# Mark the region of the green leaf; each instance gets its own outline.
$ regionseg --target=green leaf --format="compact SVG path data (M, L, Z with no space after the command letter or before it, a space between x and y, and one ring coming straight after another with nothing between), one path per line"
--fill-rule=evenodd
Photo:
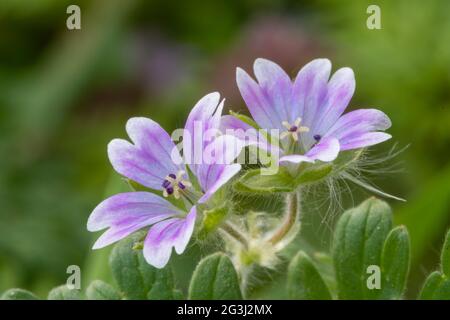
M228 299L233 300L242 299L242 295L239 284L238 276L230 259L225 255L221 253L217 253L207 257L200 261L194 272L190 283L189 292L189 299L198 300L226 300Z
M409 271L410 259L410 245L409 236L406 227L400 226L393 229L389 234L384 244L382 255L381 266L382 283L381 292L379 298L384 299L400 299L405 289L407 279Z
M14 288L8 290L4 292L0 298L0 300L38 300L40 299L31 292L23 289L18 288Z
M86 297L90 300L120 300L121 298L117 290L107 283L103 281L99 280L94 280L88 287L86 290Z
M289 265L288 272L287 291L290 299L313 300L331 300L332 298L328 288L312 261L305 252L301 251L300 250Z
M357 207L349 210L344 213L338 221L334 236L333 249L333 257L335 269L336 279L338 283L338 296L342 299L355 299L374 298L379 294L379 290L374 289L370 290L367 286L367 268L372 265L380 266L381 262L381 253L385 239L392 225L392 220L391 211L388 205L384 202L375 198L370 198Z
M62 285L60 286L55 288L50 291L48 295L48 300L82 300L82 296L80 290L76 289L71 289L66 286L68 285Z
M286 192L290 192L295 189L294 182L292 177L285 169L280 167L277 174L265 175L261 175L261 169L255 169L247 171L234 185L235 190L239 192L262 193Z
M151 290L156 281L163 281L163 279L171 281L171 269L167 267L163 269L157 269L147 263L144 258L141 250L132 249L140 243L145 236L145 232L138 232L120 241L114 248L110 256L110 264L113 276L120 290L126 299L137 300L143 300L148 299L148 294L153 299L157 297L157 292ZM161 296L166 296L166 292L161 292ZM169 286L173 284L171 283L166 285ZM157 285L161 287L162 283ZM169 277L166 273L170 273Z
M450 230L449 230L446 235L443 247L441 253L441 269L444 274L448 277L450 277Z
M225 204L224 206L203 211L203 215L204 215L201 227L201 231L199 233L199 238L203 239L207 237L210 233L216 229L227 215L229 210L229 205Z
M173 275L171 269L167 268L160 270L156 273L156 277L152 287L150 291L148 292L147 297L150 300L166 300L183 299L182 293L179 291L174 289L174 284Z
M441 272L435 271L430 274L426 280L422 290L420 294L419 299L428 300L450 300L450 231L448 231L445 239L443 247L441 253Z
M422 289L420 294L419 299L424 300L450 300L450 280L444 275L438 271L434 271L428 276Z

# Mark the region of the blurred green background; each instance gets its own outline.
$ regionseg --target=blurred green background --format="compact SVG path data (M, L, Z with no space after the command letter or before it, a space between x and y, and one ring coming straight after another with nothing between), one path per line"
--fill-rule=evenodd
M376 107L387 113L393 121L392 140L373 149L375 154L385 154L396 142L399 149L409 145L407 149L373 174L371 179L385 191L407 199L406 203L389 201L393 207L396 222L406 224L411 234L413 259L408 296L414 297L426 274L436 266L443 236L450 223L450 51L450 2L446 0L426 1L413 0L383 1L256 1L173 1L161 0L139 1L102 0L84 1L47 0L2 0L0 4L0 292L11 287L23 287L43 296L53 286L65 282L67 265L81 265L83 280L88 281L96 277L107 278L105 259L108 249L91 253L90 248L95 236L85 230L87 217L100 200L124 187L119 177L112 172L106 153L106 144L114 137L125 137L124 124L129 117L136 115L151 117L170 130L183 125L185 117L196 101L206 93L218 90L225 96L230 109L246 112L234 80L236 65L249 70L255 58L262 57L274 60L294 76L301 66L313 58L329 57L335 68L349 66L355 70L357 90L349 108ZM332 218L323 223L312 217L304 226L304 236L321 250L326 250ZM368 4L378 4L381 9L382 30L369 30L366 26ZM81 6L81 30L68 30L66 9L71 3ZM175 258L175 264L192 267L205 249L200 248L189 255ZM352 200L343 197L342 207L346 209L369 195L356 189ZM323 212L314 215L322 217L329 213L327 207L319 207ZM387 171L391 166L402 169L398 172ZM336 205L331 216L338 214L341 209Z

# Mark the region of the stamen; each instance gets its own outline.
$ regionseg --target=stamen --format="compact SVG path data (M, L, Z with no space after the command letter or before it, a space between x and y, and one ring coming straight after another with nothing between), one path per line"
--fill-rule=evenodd
M287 136L291 136L294 141L298 141L299 136L299 133L308 132L309 128L305 126L300 126L300 124L302 120L301 118L297 118L292 126L288 121L283 121L282 124L287 130L287 131L281 133L280 138L283 139L287 137Z
M318 142L320 141L322 137L320 136L322 135L317 134L312 137Z
M167 197L173 194L173 195L177 200L180 196L180 191L182 192L188 187L192 186L192 185L189 181L182 179L185 174L185 172L181 170L176 174L176 175L172 173L166 176L166 177L162 184L163 190L163 197Z

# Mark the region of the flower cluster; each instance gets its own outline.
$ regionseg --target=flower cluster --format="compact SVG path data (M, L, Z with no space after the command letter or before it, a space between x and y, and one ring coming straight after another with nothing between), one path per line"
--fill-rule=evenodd
M232 115L221 116L224 102L218 93L208 94L197 103L189 114L183 131L181 149L159 124L148 118L132 118L127 122L126 129L131 142L121 139L113 139L108 146L108 155L115 172L144 187L149 191L136 191L114 195L100 203L90 215L87 225L89 232L107 229L94 244L94 249L105 247L141 229L149 227L148 232L143 242L143 255L148 263L161 269L168 263L173 247L179 255L184 252L193 234L200 211L214 207L212 199L242 168L236 160L246 146L253 145L261 149L268 150L275 161L283 166L295 166L301 163L331 162L337 158L340 151L367 147L387 140L391 136L381 131L391 127L390 119L377 109L360 109L343 114L355 90L355 80L352 70L348 68L339 69L330 79L331 63L326 59L315 59L300 70L294 81L276 64L264 59L257 59L254 64L255 81L242 69L237 69L237 85L255 123L246 122ZM247 138L232 132L254 130L256 126L272 133L259 139L254 134Z

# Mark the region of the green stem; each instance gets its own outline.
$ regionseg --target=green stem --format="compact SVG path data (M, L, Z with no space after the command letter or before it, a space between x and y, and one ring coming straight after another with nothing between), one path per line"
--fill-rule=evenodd
M286 202L287 200L286 207L286 212L285 219L283 223L279 229L275 232L269 240L270 243L275 244L282 240L292 229L295 225L297 220L299 208L298 207L298 196L296 192L287 195Z
M248 249L248 242L245 236L234 226L230 223L226 222L220 226L220 229L237 241L241 243L245 249Z

